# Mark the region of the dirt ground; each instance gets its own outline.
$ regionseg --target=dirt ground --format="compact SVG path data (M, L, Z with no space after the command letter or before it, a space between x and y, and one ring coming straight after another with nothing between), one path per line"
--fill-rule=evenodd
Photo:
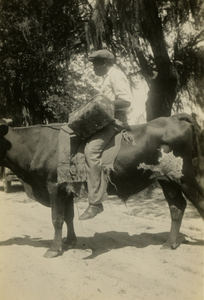
M51 244L54 232L51 221L51 210L28 198L19 184L13 184L11 193L5 194L0 184L0 201L1 205L0 218L0 300L41 300L45 299L54 300L148 300L203 300L203 277L204 273L203 264L203 222L192 205L188 203L181 230L181 235L185 235L189 243L180 245L177 250L160 250L162 245L168 237L170 226L170 219L168 207L160 190L156 189L151 195L141 194L133 197L128 201L126 207L119 199L112 197L104 203L105 211L94 219L82 222L78 220L78 216L82 213L87 206L86 198L75 202L75 229L78 240L75 249L66 251L59 257L52 259L42 257ZM63 237L66 237L66 229L64 225Z

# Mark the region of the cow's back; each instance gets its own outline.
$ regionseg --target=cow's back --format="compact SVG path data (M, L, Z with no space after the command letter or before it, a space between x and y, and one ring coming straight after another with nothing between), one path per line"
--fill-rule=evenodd
M146 163L151 164L156 163L158 158L158 150L164 149L165 152L173 151L176 156L184 157L188 151L192 152L192 147L193 143L192 138L192 126L189 122L182 120L183 121L178 120L175 115L175 117L162 117L141 125L139 126L132 126L132 130L131 133L133 137L134 143L132 150L135 153L137 153L136 156L142 156ZM138 160L141 161L141 159Z

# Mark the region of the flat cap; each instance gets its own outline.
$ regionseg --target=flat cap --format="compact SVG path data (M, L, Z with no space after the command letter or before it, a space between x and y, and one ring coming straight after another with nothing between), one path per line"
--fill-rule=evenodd
M88 59L92 62L98 60L106 60L110 62L114 62L114 55L112 53L105 49L101 50L96 51L90 55Z

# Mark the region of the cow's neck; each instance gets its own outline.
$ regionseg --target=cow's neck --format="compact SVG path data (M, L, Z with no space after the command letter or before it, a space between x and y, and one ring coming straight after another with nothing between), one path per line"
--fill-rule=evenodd
M15 174L21 178L26 176L26 171L29 171L31 162L33 157L33 155L38 144L39 134L39 129L36 125L36 127L32 127L32 131L30 127L29 128L29 135L25 132L27 132L28 128L24 127L20 128L9 128L8 134L4 137L10 141L12 146L11 149L6 152L5 162L5 166L6 166L12 170ZM28 139L29 136L30 142Z

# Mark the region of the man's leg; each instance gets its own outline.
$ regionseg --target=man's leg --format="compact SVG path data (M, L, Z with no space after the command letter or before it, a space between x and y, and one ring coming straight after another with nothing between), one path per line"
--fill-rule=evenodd
M107 196L106 190L107 188L107 184L106 179L104 173L102 169L102 163L101 159L103 150L107 145L116 132L114 128L110 125L108 125L99 132L93 135L88 141L85 148L86 168L87 176L87 180L89 200L89 206L85 212L78 219L83 220L93 218L97 214L103 211L103 207L101 202L105 196Z

